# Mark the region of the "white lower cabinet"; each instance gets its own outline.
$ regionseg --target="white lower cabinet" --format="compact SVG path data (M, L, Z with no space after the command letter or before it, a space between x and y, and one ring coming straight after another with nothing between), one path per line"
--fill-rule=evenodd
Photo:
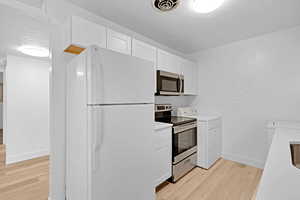
M215 117L217 118L206 120L199 120L198 123L198 138L197 136L198 144L198 166L203 168L208 169L220 158L221 158L222 148L222 121L221 117Z
M162 128L155 129L154 133L155 135L155 143L154 141L155 149L155 160L154 164L155 168L155 186L157 186L162 183L168 179L172 176L172 127L170 124L170 126Z

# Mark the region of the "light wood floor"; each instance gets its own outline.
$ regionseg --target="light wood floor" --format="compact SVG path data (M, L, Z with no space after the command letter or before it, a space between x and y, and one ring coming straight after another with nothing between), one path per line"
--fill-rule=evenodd
M257 187L261 177L262 170L252 167L244 165L234 162L221 159L209 170L205 170L200 168L196 168L180 180L175 184L168 183L162 186L157 189L157 200L255 200L255 196Z
M210 170L205 170L197 168L192 171L175 184L169 183L159 188L157 192L157 196L156 200L255 200L254 195L262 173L262 170L230 161L227 161L222 159L215 164ZM43 157L41 158L35 159L7 166L5 169L0 170L0 200L46 200L48 196L49 178L49 157Z
M3 129L0 129L0 145L3 144Z
M5 146L6 145L0 144L0 171L3 167L4 169L6 157Z
M9 165L2 169L0 169L0 200L47 200L48 196L49 180L49 157L43 157L31 160Z

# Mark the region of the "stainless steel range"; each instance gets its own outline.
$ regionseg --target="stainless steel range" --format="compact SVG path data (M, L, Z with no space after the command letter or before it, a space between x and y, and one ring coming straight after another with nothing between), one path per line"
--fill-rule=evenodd
M172 182L176 182L178 180L195 167L196 167L197 157L197 120L193 118L181 117L173 116L171 115L172 107L170 104L165 104L161 105L155 105L155 121L169 123L173 124L172 145L172 157L173 162L172 171Z

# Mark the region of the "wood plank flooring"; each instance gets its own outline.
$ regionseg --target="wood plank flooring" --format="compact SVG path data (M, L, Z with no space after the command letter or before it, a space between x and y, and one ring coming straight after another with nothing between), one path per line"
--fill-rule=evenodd
M3 129L0 129L0 145L4 144L3 143Z
M48 200L49 176L49 157L42 157L40 158L34 159L14 164L6 166L4 169L0 169L0 200Z
M192 171L175 184L168 183L162 187L158 188L156 200L255 200L255 192L261 176L262 170L230 161L221 159L209 170L205 170L197 168ZM47 200L49 183L49 157L44 157L10 165L0 171L0 200Z
M157 196L156 200L255 200L256 190L262 174L262 170L252 167L244 165L234 162L221 159L209 170L205 170L200 168L196 168L180 180L175 184L169 183L157 189Z
M0 170L5 167L6 154L5 149L5 145L1 144L0 145Z

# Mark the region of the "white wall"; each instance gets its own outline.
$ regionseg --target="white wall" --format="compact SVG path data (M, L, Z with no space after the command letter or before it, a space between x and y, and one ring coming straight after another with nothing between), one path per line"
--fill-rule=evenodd
M265 130L265 124L267 120L300 120L300 27L278 32L277 32L211 49L195 54L194 57L198 60L199 68L199 96L196 102L198 108L203 112L218 112L222 114L224 119L224 131L223 152L225 157L252 165L263 167L267 152L267 136Z
M155 99L155 104L172 104L173 108L180 107L190 106L195 100L196 98L196 96L156 96Z
M29 58L8 55L7 60L7 65L5 74L6 80L5 89L5 112L6 114L4 128L4 133L7 155L7 163L11 163L49 154L49 68L50 66L48 62Z

